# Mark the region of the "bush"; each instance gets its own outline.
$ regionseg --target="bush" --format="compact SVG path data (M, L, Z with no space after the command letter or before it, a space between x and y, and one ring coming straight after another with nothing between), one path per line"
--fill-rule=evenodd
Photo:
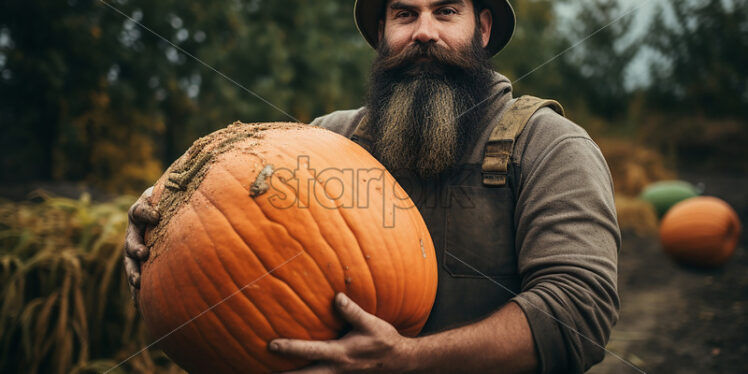
M106 203L92 203L86 193L77 200L51 197L42 192L34 198L35 202L13 202L0 200L0 281L2 285L0 307L0 373L37 373L99 372L113 367L152 342L132 303L122 267L121 250L127 222L127 209L134 202L134 197L121 197ZM159 350L149 349L135 356L117 369L125 372L150 372L179 370Z
M628 196L638 196L646 186L653 182L661 180L675 179L675 173L666 168L663 156L658 152L626 139L607 139L597 140L610 169L616 193Z

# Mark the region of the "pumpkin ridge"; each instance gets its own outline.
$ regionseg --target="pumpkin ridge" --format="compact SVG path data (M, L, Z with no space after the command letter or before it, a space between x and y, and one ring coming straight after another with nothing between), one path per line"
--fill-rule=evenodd
M305 248L299 240L291 234L287 227L275 220L271 219L263 209L262 204L255 203L255 205L258 209L268 221L281 228L285 231L287 235L297 243L305 254L309 256L310 260L316 264L320 272L327 281L334 293L336 288L333 280L329 279L327 276L327 272L325 272L321 265L317 262L315 258L308 253ZM319 225L317 225L318 230L327 247L333 255L331 257L336 258L340 266L341 274L343 271L343 265L329 241L321 234L321 230L319 230ZM243 188L243 186L240 179L232 173L229 169L222 165L218 165L229 175ZM311 221L316 224L315 220ZM272 239L267 241L272 242ZM262 234L266 237L269 236ZM210 200L212 204L214 202ZM266 267L263 262L263 266ZM248 247L249 243L247 243Z
M392 247L394 250L397 256L393 257L389 257L395 259L396 266L398 267L398 271L395 273L401 275L397 277L399 281L399 296L397 299L397 308L394 309L397 316L403 316L403 309L406 302L405 298L409 296L408 293L409 289L406 278L403 274L409 274L410 269L408 268L407 264L402 260L409 257L403 252L403 247L402 243L395 240ZM398 208L393 208L393 223L395 222L397 216ZM386 186L384 187L396 189L395 188L396 179L393 178L391 186ZM385 238L391 239L390 235Z
M359 244L359 248L363 248L360 237L360 232L354 228L354 227L350 222L345 211L339 211L343 219L346 223L346 224L353 234ZM384 316L376 313L381 312L380 305L380 297L384 297L386 291L382 291L376 286L376 282L373 282L375 286L375 304L376 306L375 313L371 313L383 318ZM387 268L394 269L394 265L391 259L392 252L389 249L385 242L380 249L384 249L388 252L385 254L381 252L377 254L378 258L383 258L387 260L388 264ZM366 261L367 267L369 268L373 281L375 272L372 268L368 261ZM383 283L383 285L387 285Z
M360 260L365 264L368 271L368 278L374 291L374 295L373 299L374 301L373 310L369 313L376 315L378 308L378 292L376 284L374 280L374 272L369 262L366 257L366 255L363 251L363 247L351 224L342 211L344 211L346 207L337 207L334 209L328 209L328 210L337 212L341 219L346 225L350 234L355 241L358 249L356 252L360 256ZM324 155L316 155L325 161L324 164L334 164L326 161L330 159ZM327 198L328 190L325 183L320 183ZM319 230L320 226L315 218L314 221ZM357 204L356 197L354 193L354 204ZM353 177L357 179L357 176ZM319 198L316 195L315 198Z
M322 273L324 278L334 293L335 291L335 287L333 283L328 279L326 274L320 265L306 250L302 244L296 237L292 235L288 229L277 221L272 219L264 212L258 203L259 210L268 221L278 226L284 230L290 239L291 239L302 249L301 252L308 257L308 258ZM295 294L301 298L300 293L296 291L296 289L290 285L289 281L282 280L287 286L293 290ZM323 324L329 328L329 325L318 315L314 313L320 320ZM308 303L302 297L302 301L310 308L311 308Z
M257 306L254 301L244 293L246 291L242 291L241 293L245 300L249 302L252 307L263 319L276 336L281 336L281 335L272 323L267 319L266 315L266 311ZM276 277L273 273L271 273L262 261L257 256L253 251L248 252L253 256L259 265L263 270L263 274L270 277L275 279L285 285L285 281ZM237 234L242 240L245 244L248 249L252 249L249 245L249 243L246 243L241 236L237 232ZM236 289L243 288L260 278L256 278L246 285L245 285ZM229 277L238 288L238 284L233 277L229 276ZM201 193L207 200L207 195ZM223 266L223 260L222 262L219 257L219 261Z
M199 314L203 313L204 309L200 311L197 315L193 315L187 310L187 306L180 303L176 303L180 308L186 317L186 320L182 321L174 328L170 328L169 335L170 336L182 329L190 325L193 331L197 333L202 338L201 341L209 341L198 326L192 325L196 320L203 317L209 313ZM237 368L234 367L229 363L216 351L212 345L208 344L203 346L208 348L217 360L212 360L212 362L219 361L235 372ZM167 264L160 269L166 268L167 271L171 280L171 284L178 284L171 268L172 267ZM180 287L176 287L172 292L176 294L177 297L181 299ZM163 275L164 271L159 271L158 274L159 278ZM163 285L163 280L161 282ZM161 300L166 300L165 298Z
M190 320L190 315L186 310L184 305L180 304L179 308L186 317L185 321L177 324L177 327L171 327L169 326L166 332L155 331L151 331L151 335L155 335L152 333L158 333L153 344L160 341L158 340L178 339L182 339L181 329L189 328L198 334L201 338L205 338L202 333L194 326L188 326L186 325L182 326L185 322ZM165 276L165 271L160 271L155 274L158 279L160 294L156 297L156 289L152 288L154 296L158 300L168 300L162 277ZM219 357L215 351L211 350L207 355L215 357ZM151 315L141 312L143 316ZM177 357L169 357L172 359L177 359ZM174 297L173 293L168 297ZM230 366L224 364L224 366L230 368ZM162 328L164 324L159 323ZM160 310L164 308L156 308ZM169 274L170 279L173 279ZM148 320L145 321L148 325Z
M410 225L414 228L415 234L413 240L417 240L419 242L419 246L422 246L423 240L421 237L420 228L413 219L413 216L410 214L405 214L408 218ZM423 267L420 262L413 265L408 269L408 273L411 274L414 272L418 272L417 279L422 278L423 272ZM417 303L413 303L419 306L423 305L422 299L423 293L421 292L414 296L416 296ZM407 316L401 321L404 325L408 323L407 327L411 327L412 322L410 320L409 315L405 315ZM402 190L402 189L395 179L393 186L393 189L398 190ZM401 308L401 312L398 313L398 315L403 315L401 314L403 307L407 305L406 300L402 300ZM403 253L403 246L398 246L399 253ZM406 209L415 209L415 202L413 207ZM397 210L395 210L393 214L397 215ZM409 293L412 288L408 288ZM404 297L408 293L404 292ZM421 256L418 256L419 260L421 259ZM423 288L420 289L423 291Z
M332 255L337 261L343 282L345 278L345 266L338 254L328 239L323 233L323 231L317 221L311 206L306 208L307 210L308 208L309 216L314 219L310 220L315 224L320 237L325 241L327 249L329 250ZM330 280L327 276L327 272L322 268L322 264L318 263L314 258L310 256L320 269L332 287L334 292L336 289L334 280ZM282 148L269 144L268 147L279 153L283 154L285 156L289 156ZM289 188L295 195L298 200L300 198L299 193L292 188ZM261 204L257 204L259 209L262 211L265 216L269 218L265 211L263 209ZM312 193L308 197L311 205ZM278 223L275 221L271 220L271 222ZM234 176L237 180L239 179ZM315 179L316 181L316 174Z
M390 235L383 235L383 246L388 252L386 258L390 260L390 264L392 271L398 276L394 277L397 282L393 282L393 292L395 296L390 302L393 306L391 310L394 314L391 316L401 316L401 313L407 292L406 278L403 274L408 274L408 270L405 265L403 259L408 257L403 255L401 242ZM387 183L387 175L383 175L384 188L390 188L393 186ZM386 210L383 209L380 213L383 218L386 213ZM394 218L398 209L394 209L392 213ZM383 200L386 192L382 192L382 198ZM395 182L394 177L391 182ZM394 228L388 228L391 230ZM392 320L395 321L394 317Z
M229 272L224 262L218 254L218 252L213 245L217 261L221 264L227 277L230 278L237 290L243 290L239 292L252 308L255 311L260 315L275 336L280 336L277 330L267 318L266 315L266 311L258 307L245 293L244 289L249 285L261 278L256 278L241 287L234 277ZM255 258L257 262L262 269L264 276L275 278L283 284L283 281L276 278L258 258ZM201 217L195 209L191 206L208 237L212 238L204 224ZM208 201L215 206L205 194L198 190L199 193ZM262 335L251 328L251 324L247 324L251 330L255 332L258 337ZM246 247L251 250L251 247L245 242ZM244 242L243 238L237 233L237 235ZM250 250L250 254L255 255Z
M289 283L269 272L268 268L264 262L251 250L252 248L246 240L236 229L229 219L224 215L220 215L227 223L227 225L239 240L246 248L250 250L248 253L252 254L257 260L260 265L263 269L265 274L278 281L289 290L292 297L294 297L302 303L311 314L324 325L331 330L335 330L335 327L329 325L323 320L320 317L309 304L309 303L300 296L300 292L290 285ZM225 265L225 263L217 254L217 256L227 275L237 287L239 289L246 286L240 286L229 272L229 267ZM213 206L218 209L214 201L201 191L196 191L202 196ZM289 317L293 318L297 322L299 326L305 326L305 323L294 318L293 314L288 313ZM276 332L277 336L281 336L273 325L272 329ZM199 217L200 222L202 223L202 218ZM212 237L208 232L207 236ZM214 251L217 251L214 245Z
M239 317L243 321L242 315L235 311L227 302L240 294L244 297L243 292L234 293L238 290L232 290L228 295L223 295L214 280L192 256L184 256L190 259L197 269L197 272L191 271L187 273L193 284L207 284L213 289L220 305L215 304L211 305L207 302L208 298L205 297L203 292L200 291L200 287L198 287L198 293L201 297L199 299L205 302L208 308L213 308L205 314L211 314L220 321L227 334L232 337L248 356L257 361L257 358L250 353L242 342L243 340L233 334L231 328L224 323L225 318L220 318L218 311L223 307L224 314L232 314ZM223 265L223 263L217 253L215 243L212 238L200 215L192 204L188 204L189 207L195 215L203 228L206 235L210 240L216 260ZM193 277L193 273L196 275L202 275L205 281L204 283L195 282L195 278ZM257 339L262 340L260 334L250 327L253 334ZM223 273L236 285L236 283L231 275L227 272Z
M246 345L242 343L242 339L234 335L232 329L226 325L224 319L219 316L219 308L223 307L224 314L239 316L239 320L244 318L226 303L235 296L242 293L233 294L233 291L227 295L222 295L212 278L208 275L192 256L184 256L191 260L198 272L191 271L185 272L193 284L207 285L215 292L220 304L210 304L206 301L210 298L210 294L207 295L202 291L203 287L196 287L197 292L200 296L198 300L203 302L207 307L203 309L200 313L206 312L190 323L208 315L212 315L224 330L222 336L231 337L241 349L239 351L244 352L251 361L256 361L263 368L268 370L270 369L258 361L259 360L248 351ZM209 232L204 225L200 216L192 205L188 203L188 207L194 212L198 220L203 226L203 231ZM206 282L198 282L192 274L199 273ZM254 330L250 329L258 340L263 340ZM235 348L233 351L237 352ZM225 357L220 358L225 359Z
M371 283L374 290L374 308L371 314L376 315L378 308L378 292L376 284L374 280L374 272L369 262L365 257L365 255L363 252L362 246L359 239L350 223L343 213L339 209L336 209L345 223L352 236L355 238L357 244L358 252L363 257L363 261L366 265Z
M422 251L422 256L426 253L424 249L426 245L425 243L431 242L431 247L433 247L433 240L427 228L423 227L421 223L416 220L414 215L410 214L407 216L413 226L416 230L419 242L419 245ZM427 304L429 310L433 307L433 296L431 295L428 287L421 287L417 301L418 301L419 308L418 312ZM426 263L418 267L420 271L418 276L420 280L426 277L424 276L429 273L428 266L437 259L424 258ZM410 319L410 328L419 323L417 316L419 313L414 313ZM397 181L396 182L398 187L404 191ZM414 205L412 209L417 209L414 202ZM427 300L432 300L431 303ZM425 239L424 236L428 236Z
M302 241L292 234L289 229L278 221L273 219L266 213L261 204L256 204L265 219L281 228L288 236L290 238L303 249L306 247L302 245ZM324 278L326 279L332 290L335 290L335 286L333 282L328 278L327 279L326 273L319 263L305 250L302 251L306 254L309 258L325 276ZM332 248L329 243L325 240L328 247ZM342 262L341 267L342 269Z
M383 297L394 294L399 296L401 305L405 292L404 279L401 277L397 277L398 285L394 287L388 292L386 283L382 283L385 289L380 289L377 285L375 280L375 273L382 273L382 271L374 271L369 261L364 260L371 276L375 292L375 310L372 314L382 317L388 318L392 315L397 315L393 308L386 308L392 303L385 303L379 302ZM385 267L396 273L395 269L398 264L393 259L391 247L389 242L390 236L384 236L379 251L376 255L379 259L385 259L388 263ZM364 258L362 239L367 235L362 235L361 229L356 229L347 210L338 208L337 210L343 219L358 244L359 251ZM383 185L383 188L387 188L388 177L388 173L383 172L381 177ZM382 216L386 213L382 210L378 210L376 216ZM316 156L326 160L331 159L323 154ZM366 165L365 160L362 160L356 164ZM378 166L385 170L385 168L377 162ZM357 160L362 158L356 153ZM377 204L372 204L371 208L378 206ZM369 184L366 182L367 194ZM391 177L392 183L397 182ZM359 203L356 196L355 204ZM384 200L384 192L382 192L382 197ZM400 254L399 250L395 251ZM401 309L400 305L397 309Z

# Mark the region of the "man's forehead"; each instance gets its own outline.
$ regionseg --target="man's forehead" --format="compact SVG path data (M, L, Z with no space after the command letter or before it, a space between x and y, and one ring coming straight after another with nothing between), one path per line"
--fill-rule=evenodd
M447 5L464 5L462 6L472 5L472 0L387 0L385 4L385 8L405 8L423 6L431 7L435 7Z

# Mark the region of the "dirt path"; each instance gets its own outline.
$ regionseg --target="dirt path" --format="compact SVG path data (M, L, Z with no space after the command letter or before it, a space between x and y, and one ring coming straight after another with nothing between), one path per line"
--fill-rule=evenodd
M746 225L748 221L748 178L736 176L716 176L706 177L703 173L681 177L694 183L704 182L706 194L719 197L729 202L738 212L744 227L741 243L735 254L725 266L712 270L692 269L677 265L662 253L656 237L642 238L626 232L619 262L619 289L622 305L620 319L611 337L608 348L648 373L748 373L748 263ZM589 372L598 374L640 372L608 354L603 362Z

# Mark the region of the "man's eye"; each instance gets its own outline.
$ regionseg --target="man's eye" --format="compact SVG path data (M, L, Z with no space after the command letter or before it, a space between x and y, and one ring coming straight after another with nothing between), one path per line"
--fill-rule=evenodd
M453 9L449 8L448 8L444 8L437 11L437 13L441 15L453 15L458 13Z
M401 11L397 13L396 12L395 18L407 18L413 15L411 11Z

